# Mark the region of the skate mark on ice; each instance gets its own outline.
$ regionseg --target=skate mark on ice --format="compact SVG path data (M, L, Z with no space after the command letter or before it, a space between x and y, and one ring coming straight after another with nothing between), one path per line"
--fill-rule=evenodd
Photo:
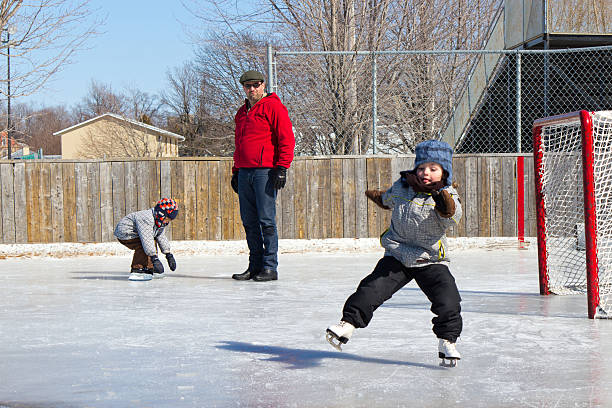
M293 369L299 369L310 368L320 366L324 359L328 359L351 360L360 362L390 365L396 365L434 369L435 370L443 370L443 368L437 365L418 363L403 361L360 356L343 352L315 350L302 349L274 346L257 345L243 342L225 341L214 347L235 352L254 353L271 356L266 361L276 361L287 364Z
M81 276L71 277L71 279L78 280L118 280L122 281L127 279L129 275L129 272L89 272L74 271L73 274L90 274L87 276ZM179 278L198 279L219 280L234 281L230 278L232 277L222 276L217 277L213 276L201 276L181 274L176 274L172 272L164 272L164 278Z
M127 281L129 276L129 273L124 273L121 275L116 275L110 276L106 275L90 276L85 276L73 277L70 279L77 280L104 280L123 281Z

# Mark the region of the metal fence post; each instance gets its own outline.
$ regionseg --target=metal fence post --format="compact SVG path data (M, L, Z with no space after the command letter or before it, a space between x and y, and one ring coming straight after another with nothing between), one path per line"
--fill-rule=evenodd
M270 92L274 92L276 91L276 87L274 75L273 64L273 57L274 59L272 47L269 43L267 46L267 56L268 68L267 66L268 74L268 84L269 90Z
M520 153L522 152L521 139L522 132L521 113L521 54L519 50L517 50L516 57L516 128L516 144L517 152Z
M377 153L376 149L377 139L377 61L376 54L374 51L372 54L373 59L372 62L372 118L373 122L372 127L372 138L373 154Z

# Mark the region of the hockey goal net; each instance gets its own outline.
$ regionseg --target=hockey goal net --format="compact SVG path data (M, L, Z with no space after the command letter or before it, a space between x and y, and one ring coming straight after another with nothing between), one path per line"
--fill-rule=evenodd
M560 294L587 293L588 318L612 318L612 111L589 112L581 111L536 120L533 126L539 269L541 294Z

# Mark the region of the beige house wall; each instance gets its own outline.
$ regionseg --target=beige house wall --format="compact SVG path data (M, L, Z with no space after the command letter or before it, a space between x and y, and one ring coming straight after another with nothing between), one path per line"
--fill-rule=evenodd
M61 134L62 159L71 159L114 157L118 158L125 157L178 157L178 139L154 130L141 127L130 122L108 116L67 130Z

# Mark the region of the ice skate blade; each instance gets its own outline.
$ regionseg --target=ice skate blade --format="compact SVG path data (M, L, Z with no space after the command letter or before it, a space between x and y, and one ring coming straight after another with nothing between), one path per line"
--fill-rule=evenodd
M135 273L131 273L128 279L130 281L148 281L152 280L152 276L149 274L143 274Z
M342 344L346 344L348 340L349 339L341 338L337 337L333 332L328 329L326 332L326 338L329 343L338 351L342 351L341 346Z
M446 359L442 358L440 364L438 364L442 367L456 367L459 359L454 358L450 358Z

